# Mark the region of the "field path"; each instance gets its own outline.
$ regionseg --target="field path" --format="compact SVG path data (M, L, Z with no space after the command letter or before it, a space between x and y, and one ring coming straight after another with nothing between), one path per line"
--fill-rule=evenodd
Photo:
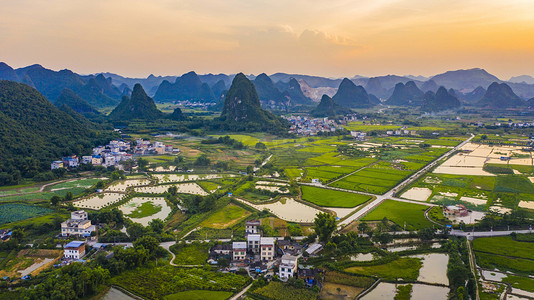
M358 169L345 175L326 184L327 185L329 185L341 180L354 174L364 169L372 166L378 163L378 161L377 161Z
M426 173L435 166L443 159L450 156L463 146L472 140L476 136L471 133L471 137L470 137L430 163L418 171L383 195L375 195L376 199L363 208L339 223L337 227L341 228L349 224L354 221L359 219L367 214L373 210L385 200L390 199L397 201L416 203L425 205L429 205L429 203L421 202L417 201L413 201L397 198L395 198L395 194L419 178Z

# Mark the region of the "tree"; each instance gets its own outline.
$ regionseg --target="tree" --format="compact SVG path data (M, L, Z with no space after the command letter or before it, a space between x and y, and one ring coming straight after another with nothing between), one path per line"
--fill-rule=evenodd
M149 227L154 233L161 234L163 231L165 225L163 221L160 219L154 219L148 223Z
M144 171L148 165L148 161L142 158L140 158L137 160L137 164L139 167L139 169Z
M366 222L362 222L358 224L358 230L362 233L366 233L368 231L369 227L367 223Z
M59 195L56 195L52 196L50 200L51 204L55 206L56 205L61 201L61 197L57 196Z
M254 171L253 166L249 165L250 166L247 166L246 170L247 174L252 174Z
M267 148L265 144L261 142L259 142L255 144L255 148L259 150L263 150Z
M211 162L211 161L206 154L201 154L197 159L196 158L195 165L202 166L209 166Z
M135 241L136 240L144 235L146 231L145 227L138 223L132 223L127 229L127 234L130 236L131 240Z
M64 200L66 201L70 201L74 198L73 197L72 191L71 193L70 191L66 193Z
M319 238L320 241L325 243L329 241L332 234L336 229L336 221L335 216L324 212L316 215L314 222L314 229Z
M168 189L169 194L173 196L176 196L178 191L177 187L175 186L170 186Z
M225 257L220 257L217 262L219 267L225 268L229 266L229 263L228 259L224 258Z

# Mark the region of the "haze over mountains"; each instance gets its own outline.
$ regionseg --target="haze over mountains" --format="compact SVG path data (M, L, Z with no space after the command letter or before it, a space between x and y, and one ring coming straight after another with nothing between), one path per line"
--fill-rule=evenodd
M326 94L343 107L352 108L366 108L379 104L409 106L422 106L427 91L437 94L438 89L442 86L463 104L488 107L487 103L500 103L493 101L479 102L493 83L504 83L511 89L504 94L511 96L512 104L502 103L502 107L516 107L525 102L518 102L514 95L523 101L534 97L534 78L526 75L514 77L509 81L503 81L483 69L474 69L450 71L430 77L388 75L369 78L357 75L350 78L341 79L297 74L276 73L269 76L264 73L257 75L243 75L253 83L262 107L277 110L286 110L290 107L301 106L314 106ZM116 107L121 101L123 96L130 96L135 84L140 84L147 95L159 102L190 101L205 103L219 103L222 109L222 102L235 75L231 74L211 74L199 75L192 71L179 76L157 76L151 75L146 78L130 78L111 73L101 73L90 75L80 75L68 70L54 71L37 64L15 70L5 63L0 63L0 79L15 81L34 87L54 104L65 92L71 100L75 95L79 97L76 104L66 105L75 111L83 114L104 107ZM84 101L82 106L80 99Z

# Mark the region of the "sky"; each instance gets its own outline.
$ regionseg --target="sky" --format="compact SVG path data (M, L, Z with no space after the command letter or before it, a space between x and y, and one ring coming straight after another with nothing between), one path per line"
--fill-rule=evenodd
M505 80L512 76L526 74L534 76L534 3L530 0L279 0L33 0L0 0L0 60L15 68L37 63L55 70L67 68L82 74L110 72L132 77L145 77L149 75L180 75L192 70L198 73L231 73L242 72L250 74L285 72L333 77L376 76L389 74L429 76L451 70L479 67Z

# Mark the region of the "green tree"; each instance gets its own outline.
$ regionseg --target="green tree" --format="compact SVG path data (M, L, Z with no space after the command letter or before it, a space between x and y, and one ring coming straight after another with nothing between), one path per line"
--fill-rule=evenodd
M178 190L176 186L170 186L168 189L169 194L173 196L176 196L178 192Z
M150 221L148 225L149 227L154 233L161 234L163 231L165 224L161 219L154 219Z
M358 230L362 233L366 233L368 231L369 227L367 223L366 222L362 222L358 224Z
M69 201L73 200L73 196L72 192L68 191L70 192L67 192L64 198L65 201Z
M56 205L61 201L61 197L57 196L59 195L56 195L52 196L50 200L51 204L55 206Z
M140 158L137 160L137 164L140 170L145 171L147 166L148 166L148 161L142 158Z
M211 162L211 161L206 154L202 154L198 157L197 158L195 162L195 165L202 166L209 166Z
M336 229L336 221L335 216L324 212L316 215L314 222L314 229L319 238L320 241L325 243L329 241L332 234Z
M127 233L131 239L133 241L134 241L141 237L145 234L146 230L141 224L133 222L127 229Z

